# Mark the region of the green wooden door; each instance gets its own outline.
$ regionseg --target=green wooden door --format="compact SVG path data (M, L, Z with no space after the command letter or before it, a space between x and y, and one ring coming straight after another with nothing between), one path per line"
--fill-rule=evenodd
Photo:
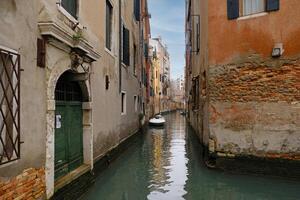
M59 79L56 86L55 93L56 106L55 119L55 179L56 179L65 175L77 168L83 163L83 129L82 122L83 124L82 114L82 94L81 89L79 83L75 81L71 81L73 74L72 72L65 72Z
M71 171L75 169L80 166L83 162L83 140L82 135L83 137L82 117L82 104L70 103L68 107L69 115L69 127L73 127L69 130L69 142L68 146L69 160L69 171Z
M67 173L68 173L68 152L67 148L68 140L67 128L67 120L66 122L67 116L67 110L65 106L60 105L56 105L55 130L55 178L61 177Z
M55 177L56 179L72 171L80 166L83 162L83 139L82 116L82 104L79 102L57 102L56 104L55 141Z

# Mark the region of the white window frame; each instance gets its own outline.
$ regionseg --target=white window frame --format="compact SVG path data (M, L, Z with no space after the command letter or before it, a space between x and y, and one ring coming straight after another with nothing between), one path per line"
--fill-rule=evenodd
M71 21L74 23L78 23L79 22L80 6L80 0L77 0L77 11L76 16L77 14L77 19L72 16L68 11L64 9L64 6L63 8L61 1L62 3L62 0L58 0L60 1L57 4L58 10L66 17Z
M126 115L127 113L127 96L125 91L122 91L121 94L121 115ZM124 99L123 97L124 94ZM122 109L123 107L123 111Z
M107 0L106 2L106 0L105 1L105 51L110 54L114 57L113 51L114 47L114 37L115 39L114 33L115 25L114 20L115 6L111 0ZM112 8L111 25L110 46L111 49L108 49L106 45L107 36L106 33L106 26L107 28L106 21L107 14L106 11L107 1L110 3L110 4Z
M137 95L134 95L134 104L135 112L139 111L138 110L138 100Z
M266 0L240 0L240 17L250 16L252 15L256 15L261 13L265 13L266 11ZM263 1L260 3L263 3L263 7L259 8L260 7L254 8L252 6L259 1ZM251 6L251 9L250 7L249 7L247 6Z

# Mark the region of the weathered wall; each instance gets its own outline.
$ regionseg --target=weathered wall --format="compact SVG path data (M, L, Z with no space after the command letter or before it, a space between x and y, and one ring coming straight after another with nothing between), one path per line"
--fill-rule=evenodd
M210 150L224 156L239 155L243 156L248 155L274 158L299 159L300 125L299 107L300 95L300 64L299 60L300 50L300 26L298 22L300 18L300 5L297 0L280 1L280 10L255 17L249 17L233 20L227 20L226 1L216 3L212 1L209 2L209 37L208 41L209 47L209 118ZM270 56L275 43L282 43L285 51L281 58L275 59Z
M130 56L131 54L130 66L122 65L122 85L121 90L126 92L126 114L121 116L121 96L119 92L119 12L119 1L117 0L112 1L114 15L113 16L113 24L112 49L111 51L105 48L105 1L98 2L100 10L99 15L100 22L90 15L90 20L94 23L98 22L98 26L93 26L98 33L101 43L101 50L102 57L95 65L94 63L92 78L92 94L93 101L96 106L93 112L94 138L94 158L97 159L101 158L106 152L137 131L139 127L139 121L138 117L139 111L135 111L134 102L134 95L139 96L139 75L135 76L133 70L133 43L135 43L138 48L138 23L135 21L133 13L133 1L128 2L122 1L122 18L125 24L126 28L130 29ZM105 88L105 76L108 75L110 83L108 91Z
M300 26L298 22L300 18L300 12L299 14L300 5L297 0L290 0L288 1L280 0L280 11L270 12L262 16L251 18L232 20L227 20L227 1L221 1L217 3L213 1L209 1L208 11L209 23L208 27L209 33L208 43L209 45L209 64L212 65L224 64L232 62L236 58L251 56L254 54L258 54L263 58L270 58L271 53L275 43L282 43L285 50L284 55L285 56L291 57L299 55L300 43L299 37L300 33Z
M0 40L0 45L13 49L19 52L21 56L21 66L24 70L21 75L21 138L24 142L21 146L21 159L8 165L0 166L0 180L12 180L24 170L32 167L38 169L45 168L46 177L37 178L33 181L45 181L47 197L51 197L54 191L54 115L55 109L54 92L56 81L64 71L71 69L70 46L75 45L71 38L78 33L72 29L74 23L59 7L56 3L44 0L40 1L25 1L11 0L0 3L0 25L5 29L1 29ZM105 1L87 0L89 1L80 1L78 15L79 26L74 30L82 30L82 45L95 54L99 53L101 58L90 64L83 63L91 68L90 81L85 82L88 91L84 91L88 96L83 106L84 148L84 163L93 167L92 157L96 160L137 131L139 127L138 112L134 108L134 95L139 95L139 77L133 76L133 59L130 66L122 68L122 90L127 92L127 114L121 117L121 96L119 92L119 29L118 0L111 0L114 9L113 22L112 51L105 49ZM134 22L133 9L133 1L127 2L122 1L123 8L122 13L127 26L131 31L131 57L133 53L133 40L138 45L138 23ZM40 68L36 66L36 41L40 34L47 35L46 68ZM44 24L51 22L56 25L62 32L46 29ZM109 76L109 90L105 89L105 75ZM57 35L49 37L50 32ZM5 183L0 181L0 185Z
M207 79L208 57L208 0L201 1L191 0L190 17L190 28L192 29L190 37L191 43L191 47L192 52L190 52L189 64L186 68L187 81L186 90L188 93L188 107L189 111L188 116L190 125L191 125L198 135L200 140L207 146L208 144L208 125L207 121L208 111L208 98L206 88L204 85L207 85ZM192 82L195 77L199 77L199 88L198 92L199 96L199 101L196 109L192 108L198 103L192 102ZM200 31L199 46L199 50L197 53L197 44L194 42L197 41L197 27L198 19L198 15L200 20L199 23ZM187 32L189 35L189 30Z
M300 100L300 60L281 65L275 61L273 63L277 66L269 66L253 63L247 63L228 65L216 67L210 69L210 97L211 101L240 102L247 102L251 101L260 102L275 102L282 101L291 103Z
M299 147L300 143L299 136L299 124L300 114L299 116L300 107L298 103L293 105L283 102L279 103L265 102L232 103L226 102L218 102L210 104L210 137L215 141L215 151L220 153L233 154L239 156L252 155L260 157L280 158L289 159L300 159Z
M0 178L0 199L6 200L11 199L24 199L29 200L45 198L45 173L43 168L39 169L30 168L25 170L22 173L15 177L7 180L1 180Z
M25 169L32 167L41 168L44 166L45 158L45 148L46 126L45 127L46 100L45 83L44 81L45 71L36 65L36 43L38 27L37 26L37 14L38 10L37 5L37 1L33 0L28 1L10 0L8 1L0 1L0 25L1 29L0 40L0 45L4 47L12 49L18 52L21 56L21 68L25 70L21 72L21 80L20 84L21 90L21 121L21 141L25 141L21 146L21 159L17 161L0 167L0 177L9 177L18 175ZM27 11L31 9L31 13Z

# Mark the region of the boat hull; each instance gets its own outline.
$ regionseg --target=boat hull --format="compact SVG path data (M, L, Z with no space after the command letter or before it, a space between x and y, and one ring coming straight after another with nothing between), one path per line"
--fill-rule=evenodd
M166 122L164 118L160 118L156 119L157 118L153 118L149 120L149 125L154 126L163 126L165 123Z

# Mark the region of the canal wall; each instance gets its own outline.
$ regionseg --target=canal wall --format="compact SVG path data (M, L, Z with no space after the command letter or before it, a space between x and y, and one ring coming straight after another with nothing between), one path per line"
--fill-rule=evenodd
M134 52L134 44L140 44L140 27L133 17L134 9L133 1L123 2L121 6L119 0L84 2L77 5L77 13L72 13L62 4L54 1L38 0L19 1L11 0L9 1L0 1L0 24L2 28L0 36L0 67L3 73L4 64L9 70L1 79L5 84L2 88L0 94L2 99L5 92L11 96L20 93L20 97L13 97L1 103L0 107L2 111L2 128L0 132L1 141L0 146L0 199L11 198L7 194L16 198L23 189L20 185L26 185L26 193L33 198L51 198L55 192L62 188L83 174L87 174L95 168L94 164L106 157L114 149L138 131L140 127L139 116L142 111L142 94L140 90L141 73L140 61L133 62L133 54L128 54L130 62L126 64L122 63L120 47L121 43L120 28L121 22L130 33L128 37L129 48L127 51ZM105 19L105 11L109 2L113 5L114 10L112 18L111 47L106 47ZM57 91L57 82L64 74L68 74L64 84L68 85L68 92ZM69 113L63 116L58 108L62 100L64 104L78 104L76 111L72 112L65 106L63 112ZM9 77L15 58L18 62L11 77ZM136 55L144 55L143 50L137 47ZM39 173L33 175L27 172L36 169ZM132 71L136 63L136 74ZM118 11L122 6L120 17ZM7 80L12 80L11 86ZM65 96L61 100L58 96ZM73 88L74 84L79 87ZM13 58L13 62L8 58ZM17 68L20 67L20 73Z
M17 176L13 178L7 179L9 180L0 179L0 199L4 199L2 200L9 199L24 199L28 200L33 199L38 199L45 198L45 171L42 167L41 169L30 168L25 170L22 173Z
M216 2L207 0L201 1L189 0L187 4L187 16L186 29L187 33L186 74L186 95L189 99L188 104L189 113L188 119L213 161L207 164L228 169L232 160L241 160L245 168L250 167L252 172L265 170L251 167L244 160L255 163L257 161L276 166L276 161L282 168L292 176L298 176L294 169L296 165L300 166L300 83L300 42L299 34L300 27L298 21L300 14L296 10L300 9L300 5L296 0L286 1L278 1L273 10L266 10L262 13L253 13L249 16L242 16L238 6L239 1L228 1ZM276 55L272 54L274 49L280 50L280 54ZM232 18L234 8L237 16ZM279 163L287 162L286 166ZM286 172L280 174L286 176ZM226 158L230 162L225 162ZM273 171L277 175L279 172Z
M55 192L54 196L50 199L57 200L72 200L77 199L85 193L95 182L95 180L110 164L112 162L119 156L131 145L139 138L137 137L142 137L144 130L145 132L146 124L140 131L132 135L124 140L123 142L111 149L104 155L96 161L95 161L93 170L87 172L83 174L75 180L71 182L67 185Z
M217 152L222 152L239 156L244 155L250 155L260 157L275 158L280 157L285 159L300 160L300 129L299 125L300 119L300 95L298 83L300 82L300 59L292 61L290 60L279 60L270 62L268 66L252 63L244 61L241 65L232 65L213 67L210 70L210 77L209 81L210 93L210 100L209 109L210 117L209 122L210 132L210 136L213 141L213 150Z
M272 12L260 17L236 20L229 20L220 15L213 19L213 13L219 12L220 5L209 3L209 41L208 88L209 98L208 123L210 139L210 151L222 156L253 157L272 159L300 160L300 89L299 85L300 79L300 65L299 24L295 24L291 20L285 21L278 21L288 13L295 18L300 18L299 13L290 12L289 7L300 7L296 1L285 2L281 1L279 10ZM272 49L280 43L283 47L282 55L276 58L272 57ZM223 35L234 35L235 37L220 38L217 32L221 27ZM220 12L227 15L226 4ZM288 28L282 29L282 23L289 23ZM285 32L284 37L280 36L279 32ZM218 50L219 46L223 47L222 51ZM266 24L262 29L261 23Z

